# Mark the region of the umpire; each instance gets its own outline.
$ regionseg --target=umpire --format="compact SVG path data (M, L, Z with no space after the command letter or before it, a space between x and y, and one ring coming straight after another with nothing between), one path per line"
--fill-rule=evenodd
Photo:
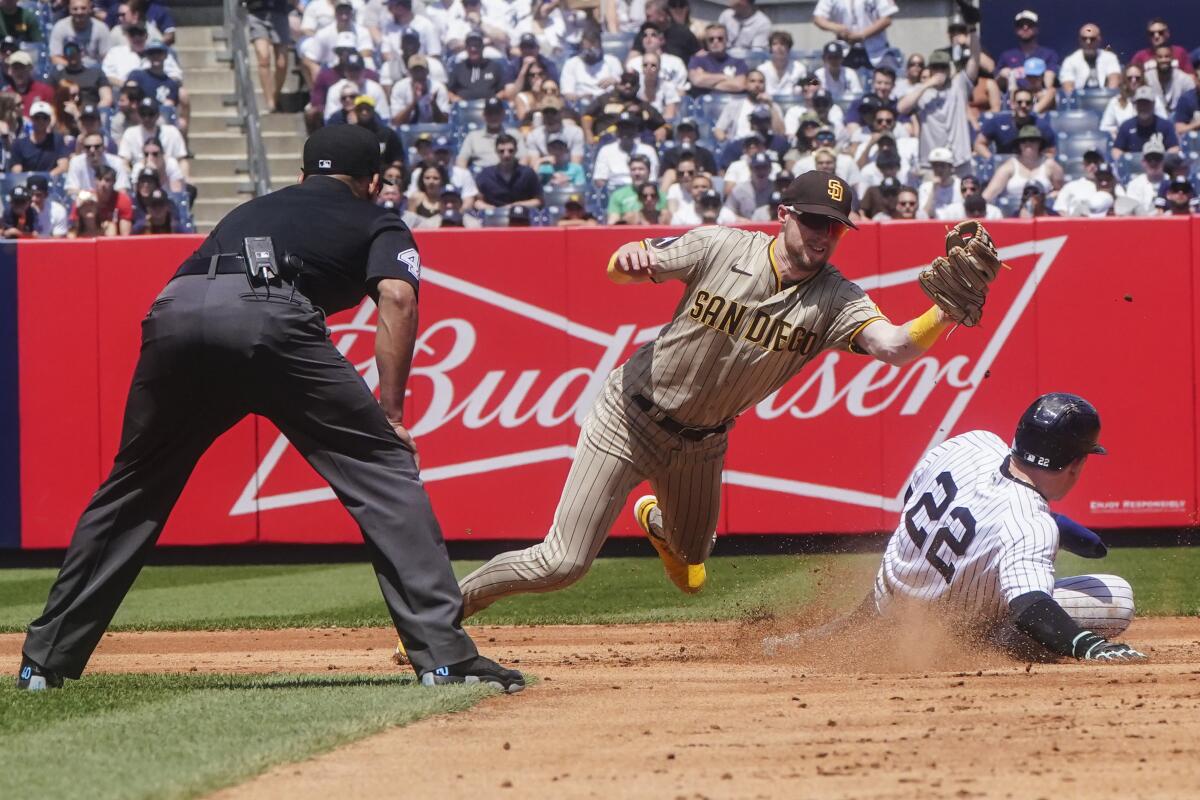
M141 351L127 402L120 445L112 471L82 515L44 611L28 628L17 687L31 689L62 686L63 677L77 679L155 543L197 460L219 435L252 412L271 419L330 485L362 530L390 615L423 684L485 682L512 693L525 687L522 675L481 656L461 626L462 600L431 504L419 479L413 440L402 424L402 409L416 331L420 262L414 240L399 216L370 202L379 186L379 154L376 136L359 126L339 125L320 128L304 145L303 182L245 203L228 214L168 283L143 320ZM329 340L324 316L357 305L367 293L378 305L376 356L380 380L380 401Z

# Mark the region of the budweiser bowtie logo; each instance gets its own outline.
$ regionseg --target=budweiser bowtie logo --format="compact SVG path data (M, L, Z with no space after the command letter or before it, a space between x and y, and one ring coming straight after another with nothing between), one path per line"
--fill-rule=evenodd
M424 267L421 281L454 299L419 335L409 384L412 406L405 419L421 445L425 483L495 476L530 465L571 459L581 423L611 370L641 344L654 338L661 326L620 318L620 308L608 309L612 327L603 328L574 321L559 310L473 283L446 271ZM950 435L1066 241L1066 236L1005 247L1000 256L1018 268L1004 275L987 308L987 328L944 340L926 356L902 369L861 357L826 352L782 388L742 414L732 439L763 426L777 441L793 435L802 443L808 426L845 425L852 440L855 420L882 416L905 426L920 426L926 448ZM769 460L771 470L734 463L733 450L724 477L727 484L886 510L898 508L902 486L888 486L883 494L823 480L821 467L803 475L803 463L787 456ZM236 515L334 500L333 492L308 470L277 470L281 463L300 458L279 434L230 511ZM355 365L373 391L379 379L373 355L375 307L364 301L348 323L331 325L335 345ZM890 291L912 292L921 266L857 280L886 309Z

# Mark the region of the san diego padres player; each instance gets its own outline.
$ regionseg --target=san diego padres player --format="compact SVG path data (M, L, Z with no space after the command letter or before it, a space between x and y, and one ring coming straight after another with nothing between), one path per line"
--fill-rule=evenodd
M941 618L961 625L965 631L1026 654L1039 651L1089 660L1132 660L1146 657L1133 648L1106 640L1125 631L1135 613L1130 583L1114 575L1084 575L1055 580L1054 563L1062 526L1064 539L1075 523L1050 513L1048 502L1064 498L1077 483L1089 455L1107 452L1099 443L1100 419L1096 409L1082 397L1054 392L1038 398L1021 416L1011 448L996 434L981 429L956 436L927 452L911 474L899 523L886 549L872 595L858 616L900 617L906 607L935 605ZM804 642L804 634L766 640L768 650Z
M713 547L727 434L736 416L781 386L824 349L863 352L890 364L907 364L927 350L949 323L937 306L904 325L892 325L863 290L828 263L850 223L851 190L843 179L816 170L797 177L784 193L777 214L782 226L779 236L722 227L699 227L680 236L627 243L611 257L607 273L616 283L679 280L685 289L670 324L611 374L582 427L573 463L548 535L536 546L499 555L461 581L467 617L509 594L558 590L581 578L592 563L632 488L647 478L655 494L638 502L638 520L660 555L670 579L685 592L699 591L706 579L704 563Z

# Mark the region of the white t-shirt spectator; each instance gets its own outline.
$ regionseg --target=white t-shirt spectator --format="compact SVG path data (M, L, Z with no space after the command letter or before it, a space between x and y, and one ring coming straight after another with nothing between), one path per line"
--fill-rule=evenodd
M1075 90L1086 88L1105 88L1108 77L1113 74L1121 74L1122 67L1116 55L1110 51L1101 49L1097 51L1095 65L1089 65L1081 48L1068 55L1062 62L1058 78L1060 82L1073 82Z
M749 136L752 131L750 117L753 111L761 105L772 105L767 102L753 101L743 96L735 99L724 106L717 121L713 126L714 130L721 130L725 132L727 141L732 139L737 140Z
M450 178L449 187L457 190L464 201L470 200L479 194L476 182L470 170L452 163L446 166ZM418 165L413 171L407 193L411 195L418 191L421 173L421 169Z
M898 13L899 9L894 0L818 0L813 12L813 16L820 16L832 22L848 26L853 30L862 30L885 17L890 17ZM867 38L864 43L867 55L875 65L888 48L886 30Z
M165 191L182 191L186 180L177 158L164 158L164 171L166 175L166 183L161 188ZM145 161L138 161L132 166L131 175L138 175L145 166Z
M650 161L651 169L650 180L656 180L658 175L658 157L653 147L641 142L635 142L633 153L628 153L621 149L619 141L614 141L601 147L597 154L593 169L593 179L605 181L607 189L612 190L630 184L629 159L631 155L638 154L647 156Z
M803 62L798 59L791 59L782 73L769 60L761 64L756 68L764 75L766 86L766 93L771 96L791 96L796 93L797 83L807 77L807 68Z
M181 132L174 125L159 123L156 129L148 132L141 124L128 127L122 135L118 148L118 155L128 164L141 159L144 142L148 138L158 138L162 145L164 158L182 159L187 157L187 148Z
M73 196L81 189L94 190L95 186L94 170L88 163L85 154L80 154L72 157L69 161L64 185L67 192ZM116 155L109 153L103 153L104 162L116 171L117 177L113 188L123 191L130 191L129 171L123 159Z
M961 202L955 202L935 210L935 219L947 221L960 221L968 218L964 207ZM985 219L990 220L996 220L1005 218L1003 212L996 206L987 202L985 210Z
M108 50L101 64L101 69L114 87L114 95L132 71L138 69L148 69L150 65L148 59L134 52L127 45L117 45ZM182 82L183 72L174 56L168 53L164 66L164 72L174 80Z
M451 105L447 88L444 83L428 78L428 89L421 100L422 108L420 115L420 120L427 120L433 104L444 113L448 114L451 109ZM389 100L391 114L397 114L408 107L413 101L412 79L408 76L393 85Z
M619 32L636 33L645 21L645 0L615 0Z
M660 63L660 84L671 84L678 96L685 95L689 86L687 65L677 56L664 52L659 55ZM626 63L627 69L638 73L642 80L640 85L644 86L644 75L642 67L642 55L634 54Z
M301 21L301 30L316 32L332 24L335 20L334 2L330 0L311 0L305 5ZM363 0L350 0L356 15L363 10Z
M794 138L800 126L800 117L810 109L800 105L792 105L784 112L784 123L786 134L789 138ZM840 106L834 105L829 109L828 122L839 139L843 137L844 125L844 113Z
M1095 183L1086 177L1082 177L1068 182L1060 189L1052 209L1061 216L1070 216L1075 208L1098 190Z
M365 77L357 82L360 92L372 98L375 102L375 112L378 117L386 121L391 119L391 108L387 96L382 87L378 82ZM341 95L343 88L352 82L344 78L331 85L327 93L323 118L327 119L341 109ZM448 110L448 104L440 107L444 110Z
M814 74L821 82L821 86L830 93L835 103L839 102L845 95L861 95L863 91L862 83L856 71L843 66L838 76L834 76L823 66L816 69Z
M929 180L922 182L918 188L918 208L923 210L927 208L930 195L934 195L934 209L935 215L938 210L946 206L956 203L961 203L962 199L959 177L954 177L950 186L944 186Z
M551 11L540 29L534 26L532 16L522 21L515 30L513 40L526 33L531 33L537 38L541 53L549 57L559 57L569 50L577 49L584 30L587 17L583 11L564 10L561 5Z
M835 169L836 174L848 183L854 185L861 181L860 171L853 157L843 153L838 153ZM815 155L807 154L797 160L792 169L793 174L797 176L815 169ZM726 181L730 181L727 172Z
M728 36L727 48L733 55L739 56L750 50L766 50L772 27L771 21L763 11L757 10L749 17L740 20L732 9L726 9L718 16L718 23L724 25Z
M564 122L560 130L549 134L543 126L536 127L525 137L525 143L529 154L541 157L549 155L547 144L547 139L560 137L566 142L572 160L582 159L585 148L585 142L582 130L579 126Z
M299 51L302 56L324 66L334 66L337 61L335 49L339 33L335 23L326 26L318 31L315 35L304 40L299 47ZM356 51L370 53L374 52L374 43L368 30L364 25L355 24L353 30L356 41ZM368 59L368 67L374 61L373 57Z
M531 0L483 0L482 7L482 14L485 19L506 30L513 30L532 15Z
M1145 174L1138 174L1127 183L1125 188L1126 196L1130 197L1138 202L1138 208L1137 215L1141 216L1155 214L1155 201L1158 197L1159 181L1152 182Z
M679 226L696 226L701 225L702 221L692 199L689 194L686 200L681 202L678 208L671 217L669 224ZM732 225L738 222L736 214L726 206L722 205L716 221L720 225Z
M87 66L97 66L103 59L109 48L109 28L102 22L94 17L90 19L90 28L82 34L76 31L71 17L65 17L55 22L51 29L49 39L49 52L51 56L63 56L63 46L66 41L73 40L80 45L83 63Z
M401 40L405 32L410 30L417 32L421 43L419 52L428 56L441 57L443 49L439 31L435 23L426 17L420 16L415 16L407 26L402 26L392 19L383 27L381 49L385 52L401 53Z
M37 236L44 238L60 238L66 236L69 226L67 209L60 203L47 197L45 207L37 212Z
M1130 99L1122 108L1119 97L1114 97L1109 100L1101 119L1100 129L1115 138L1121 124L1136 115L1135 103ZM1156 95L1155 102L1155 114L1160 117L1169 118L1167 111L1161 96Z
M588 65L580 56L573 56L566 61L561 72L560 89L563 95L569 97L578 97L589 100L593 100L615 86L624 70L619 60L614 56L605 54L597 63ZM598 82L606 78L611 79L612 85L604 87Z

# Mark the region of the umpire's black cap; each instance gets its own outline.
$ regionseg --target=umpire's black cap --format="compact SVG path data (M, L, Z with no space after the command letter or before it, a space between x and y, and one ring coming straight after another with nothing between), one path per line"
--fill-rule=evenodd
M812 170L797 177L782 193L782 204L799 213L813 213L833 218L838 222L851 228L857 229L848 216L852 208L852 191L848 183L839 177L830 173Z
M1079 457L1089 454L1105 455L1107 451L1098 441L1100 430L1100 418L1094 406L1080 396L1067 393L1051 393L1040 396L1024 413L1017 426L1012 449L1013 456L1026 465L1057 471L1063 469Z
M306 176L317 175L344 175L352 177L370 177L380 172L380 160L379 141L375 134L360 125L337 124L324 126L308 137L303 148L303 171Z

